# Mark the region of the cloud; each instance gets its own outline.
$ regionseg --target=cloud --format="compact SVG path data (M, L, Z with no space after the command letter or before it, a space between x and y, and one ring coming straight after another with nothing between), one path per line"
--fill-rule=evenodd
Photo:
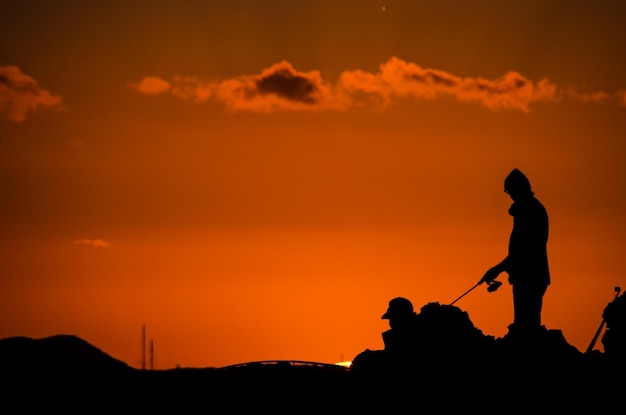
M62 109L62 98L41 87L36 80L25 74L17 66L0 66L0 113L7 119L14 122L24 122L28 113L35 112L40 108L46 108L60 110Z
M261 75L253 76L245 76L230 80L223 81L217 85L216 98L224 102L229 110L234 111L246 110L257 112L268 112L278 110L311 110L344 109L346 103L333 94L333 87L323 81L318 71L302 72L296 71L289 62L282 61L262 71Z
M332 87L322 81L320 74L316 71L306 72L298 72L288 62L284 61L263 70L260 75L243 76L215 82L201 80L195 77L188 77L176 76L169 82L157 77L150 77L144 78L138 83L132 85L134 89L145 94L155 95L169 91L172 95L182 99L187 99L202 102L212 98L225 104L230 111L240 111L267 112L279 110L308 110L341 109L341 100L332 95Z
M505 74L501 77L493 80L478 78L462 78L446 72L434 69L425 69L415 64L406 62L397 58L392 58L380 66L380 72L373 74L369 74L362 71L347 71L342 74L339 81L339 87L351 95L358 93L373 96L380 99L384 104L390 104L393 98L408 98L433 100L445 97L452 97L461 102L477 103L493 110L506 109L528 112L530 103L542 101L551 101L556 99L556 86L545 79L534 83L516 72L512 71Z
M352 70L341 73L336 83L332 84L322 79L319 71L298 72L288 61L279 62L265 69L258 75L247 75L219 81L204 81L195 77L175 77L168 81L155 77L144 78L135 88L140 92L154 95L167 92L181 99L203 102L210 99L224 103L228 111L247 111L256 112L342 110L373 103L381 107L387 107L401 100L421 100L454 99L460 103L479 104L491 110L508 110L530 112L532 104L543 102L554 102L566 97L588 103L601 102L611 98L609 94L602 92L587 94L578 93L570 88L561 92L554 83L547 79L532 81L516 71L510 71L495 79L487 79L479 77L462 77L440 70L426 68L394 57L379 66L379 71L372 73L360 70ZM626 105L626 90L618 95L621 105Z
M621 90L616 93L618 100L618 105L623 107L626 106L626 90Z
M101 239L92 239L84 238L82 239L78 239L73 241L74 244L80 245L84 245L99 248L105 248L110 246L110 243L107 242Z
M598 103L607 101L613 98L610 94L603 91L599 91L592 93L583 93L579 92L572 88L569 88L565 91L570 98L581 101L585 103Z
M144 94L151 95L158 95L166 92L171 89L171 84L168 82L158 77L154 76L150 76L148 77L144 77L140 82L132 84L130 86L140 92Z
M183 99L192 99L197 102L203 102L210 98L214 93L215 87L213 83L203 81L195 77L186 77L177 76L173 78L171 94Z

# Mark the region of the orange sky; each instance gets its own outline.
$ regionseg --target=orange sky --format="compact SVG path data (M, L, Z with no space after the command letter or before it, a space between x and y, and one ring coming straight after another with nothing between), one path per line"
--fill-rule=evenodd
M181 1L3 2L0 18L0 192L0 337L74 334L135 367L141 366L141 327L154 343L155 368L220 366L256 360L288 359L327 362L349 360L366 348L380 349L387 322L380 319L391 297L406 296L418 309L431 301L450 304L505 255L512 222L502 181L513 167L527 174L551 218L549 254L553 283L544 298L543 322L548 328L561 330L570 343L584 351L600 324L602 310L613 297L615 286L624 286L626 139L626 3L607 1L481 1L475 2L359 1ZM506 282L495 294L480 286L457 303L486 335L503 336L512 320L511 288Z

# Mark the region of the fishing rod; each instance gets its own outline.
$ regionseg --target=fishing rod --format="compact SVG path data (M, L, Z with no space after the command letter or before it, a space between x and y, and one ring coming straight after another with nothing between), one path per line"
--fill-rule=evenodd
M491 281L487 281L488 286L487 289L488 292L493 292L497 290L502 284L500 281L494 280L489 280ZM466 295L477 287L482 284L482 281L480 281L452 302L452 303L449 304L452 305L458 301Z
M596 332L592 340L587 348L585 352L586 354L590 353L593 349L607 321L603 318L601 323ZM618 297L621 291L621 287L617 286L614 289L614 293L615 293L613 301Z

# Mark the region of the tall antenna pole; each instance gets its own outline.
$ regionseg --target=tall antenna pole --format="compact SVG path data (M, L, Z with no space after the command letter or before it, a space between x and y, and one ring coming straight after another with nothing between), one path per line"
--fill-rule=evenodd
M154 352L153 341L151 338L150 343L150 369L153 370L154 368Z
M144 325L142 325L142 345L141 343L142 351L142 369L144 369L146 368L145 349L146 348L145 341L146 328L144 323Z

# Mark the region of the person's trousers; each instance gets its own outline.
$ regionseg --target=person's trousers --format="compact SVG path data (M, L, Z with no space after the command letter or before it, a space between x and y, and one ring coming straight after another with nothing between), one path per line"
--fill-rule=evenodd
M514 318L513 324L520 329L533 329L541 327L541 314L543 297L547 289L547 285L543 284L523 284L517 283L512 286L513 294Z

